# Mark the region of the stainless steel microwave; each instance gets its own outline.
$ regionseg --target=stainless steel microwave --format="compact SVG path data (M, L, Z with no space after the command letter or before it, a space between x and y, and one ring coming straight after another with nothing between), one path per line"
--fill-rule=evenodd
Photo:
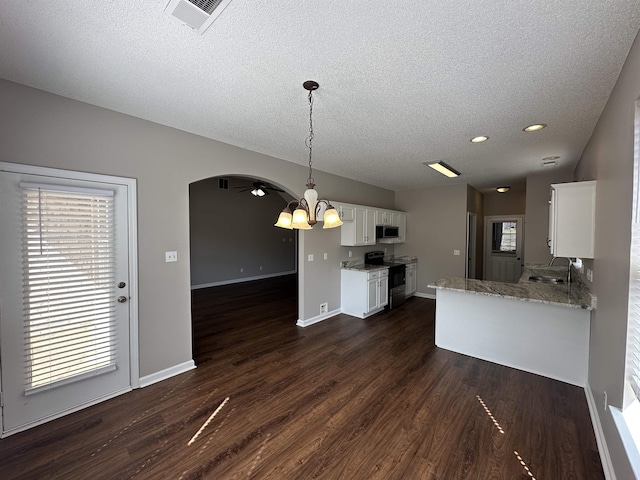
M383 225L376 225L376 239L399 238L399 227L395 226Z

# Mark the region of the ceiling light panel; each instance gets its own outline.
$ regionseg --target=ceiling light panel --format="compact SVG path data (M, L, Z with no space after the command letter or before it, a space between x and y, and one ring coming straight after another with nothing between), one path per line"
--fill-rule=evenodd
M428 166L442 174L450 178L454 178L462 174L445 163L440 161L441 162L435 162L431 163L425 162L424 164Z

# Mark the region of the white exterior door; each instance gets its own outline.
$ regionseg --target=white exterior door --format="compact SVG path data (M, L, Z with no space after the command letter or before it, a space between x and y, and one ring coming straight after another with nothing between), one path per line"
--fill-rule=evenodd
M0 327L0 382L2 390L2 436L18 432L130 390L132 385L131 357L130 278L130 185L0 171Z
M485 218L485 253L484 276L485 280L514 283L518 282L523 270L523 228L524 222L522 216L494 216Z

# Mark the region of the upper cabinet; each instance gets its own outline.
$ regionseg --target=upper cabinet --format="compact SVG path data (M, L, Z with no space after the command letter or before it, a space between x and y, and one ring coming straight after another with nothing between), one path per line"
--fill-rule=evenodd
M567 257L594 258L595 216L596 181L551 184L551 197L549 217L549 244L553 257Z
M387 215L384 218L388 221L385 223L377 223L377 225L389 225L393 226L398 227L398 238L385 238L377 240L381 243L389 243L393 244L400 243L405 243L406 239L406 213L402 212L392 211L377 211L379 212L383 212Z
M338 210L340 217L344 223L341 227L341 246L351 246L376 245L376 225L390 225L398 227L399 234L398 238L389 238L377 240L381 243L404 243L406 240L406 214L403 212L384 210L365 206L333 202L334 207Z

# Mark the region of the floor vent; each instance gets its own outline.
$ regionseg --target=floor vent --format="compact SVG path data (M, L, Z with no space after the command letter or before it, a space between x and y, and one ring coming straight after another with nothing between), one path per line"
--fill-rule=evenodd
M224 10L231 0L170 0L164 11L182 23L197 31L198 33L203 34L206 30Z

